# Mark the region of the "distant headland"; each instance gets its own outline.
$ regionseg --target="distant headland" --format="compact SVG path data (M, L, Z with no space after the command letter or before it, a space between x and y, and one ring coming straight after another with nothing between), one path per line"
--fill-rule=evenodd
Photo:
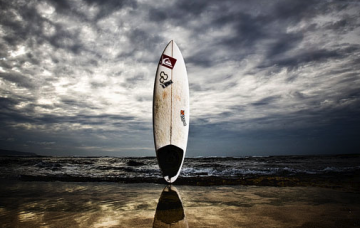
M23 152L11 150L6 150L0 149L0 156L39 156L38 154L30 152Z

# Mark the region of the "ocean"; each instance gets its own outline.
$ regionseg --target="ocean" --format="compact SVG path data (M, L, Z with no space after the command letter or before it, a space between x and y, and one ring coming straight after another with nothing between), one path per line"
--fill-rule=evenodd
M256 156L240 157L206 157L186 158L181 172L176 184L185 185L250 185L273 186L314 186L339 188L360 189L359 179L360 169L360 155L354 154L352 155L293 156L276 156L260 157ZM4 179L34 181L99 182L144 183L164 183L155 157L50 157L28 156L9 157L3 156L0 160L0 178Z

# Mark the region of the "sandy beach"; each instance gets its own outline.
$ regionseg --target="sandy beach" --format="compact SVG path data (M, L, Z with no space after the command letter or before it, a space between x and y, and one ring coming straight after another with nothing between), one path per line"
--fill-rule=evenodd
M360 192L351 192L315 187L277 187L255 186L176 186L179 197L181 199L186 221L189 227L314 227L338 228L343 227L360 227ZM154 218L159 200L165 185L157 184L122 184L116 183L40 182L8 181L1 179L0 196L0 227L153 227Z

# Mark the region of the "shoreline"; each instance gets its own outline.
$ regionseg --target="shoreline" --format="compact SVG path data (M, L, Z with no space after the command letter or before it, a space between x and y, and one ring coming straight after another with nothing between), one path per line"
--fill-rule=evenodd
M250 186L290 187L318 187L343 190L353 192L360 192L360 171L354 171L356 172L342 173L330 173L322 175L306 174L290 175L286 176L252 175L237 177L230 177L228 178L212 176L184 177L180 176L174 184L175 185L202 186L220 186L227 185ZM30 182L35 181L52 182L56 181L65 182L112 182L128 184L133 183L141 184L142 183L167 184L163 178L121 177L112 176L106 177L91 177L73 176L65 174L66 175L42 176L22 175L15 177L9 177L0 179L4 181L9 180L28 181Z

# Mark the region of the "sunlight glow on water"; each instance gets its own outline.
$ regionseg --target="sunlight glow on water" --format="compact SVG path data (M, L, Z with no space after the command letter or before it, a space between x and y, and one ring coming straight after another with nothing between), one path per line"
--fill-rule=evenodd
M308 222L317 227L324 227L322 223L327 220L327 228L336 227L336 222L343 221L345 217L354 224L360 224L356 211L360 211L360 194L321 188L303 187L214 186L201 187L197 186L177 186L177 197L173 194L168 197L169 201L163 195L164 185L154 184L133 184L103 183L33 182L28 182L0 180L0 219L3 227L111 227L156 227L162 217L172 222L171 215L180 220L183 227L215 227L247 227L251 224L255 227L300 227ZM180 213L182 209L186 217L185 221ZM177 202L176 197L181 198L181 203ZM168 213L163 208L173 210ZM164 200L160 203L161 197ZM285 219L289 217L295 219Z

